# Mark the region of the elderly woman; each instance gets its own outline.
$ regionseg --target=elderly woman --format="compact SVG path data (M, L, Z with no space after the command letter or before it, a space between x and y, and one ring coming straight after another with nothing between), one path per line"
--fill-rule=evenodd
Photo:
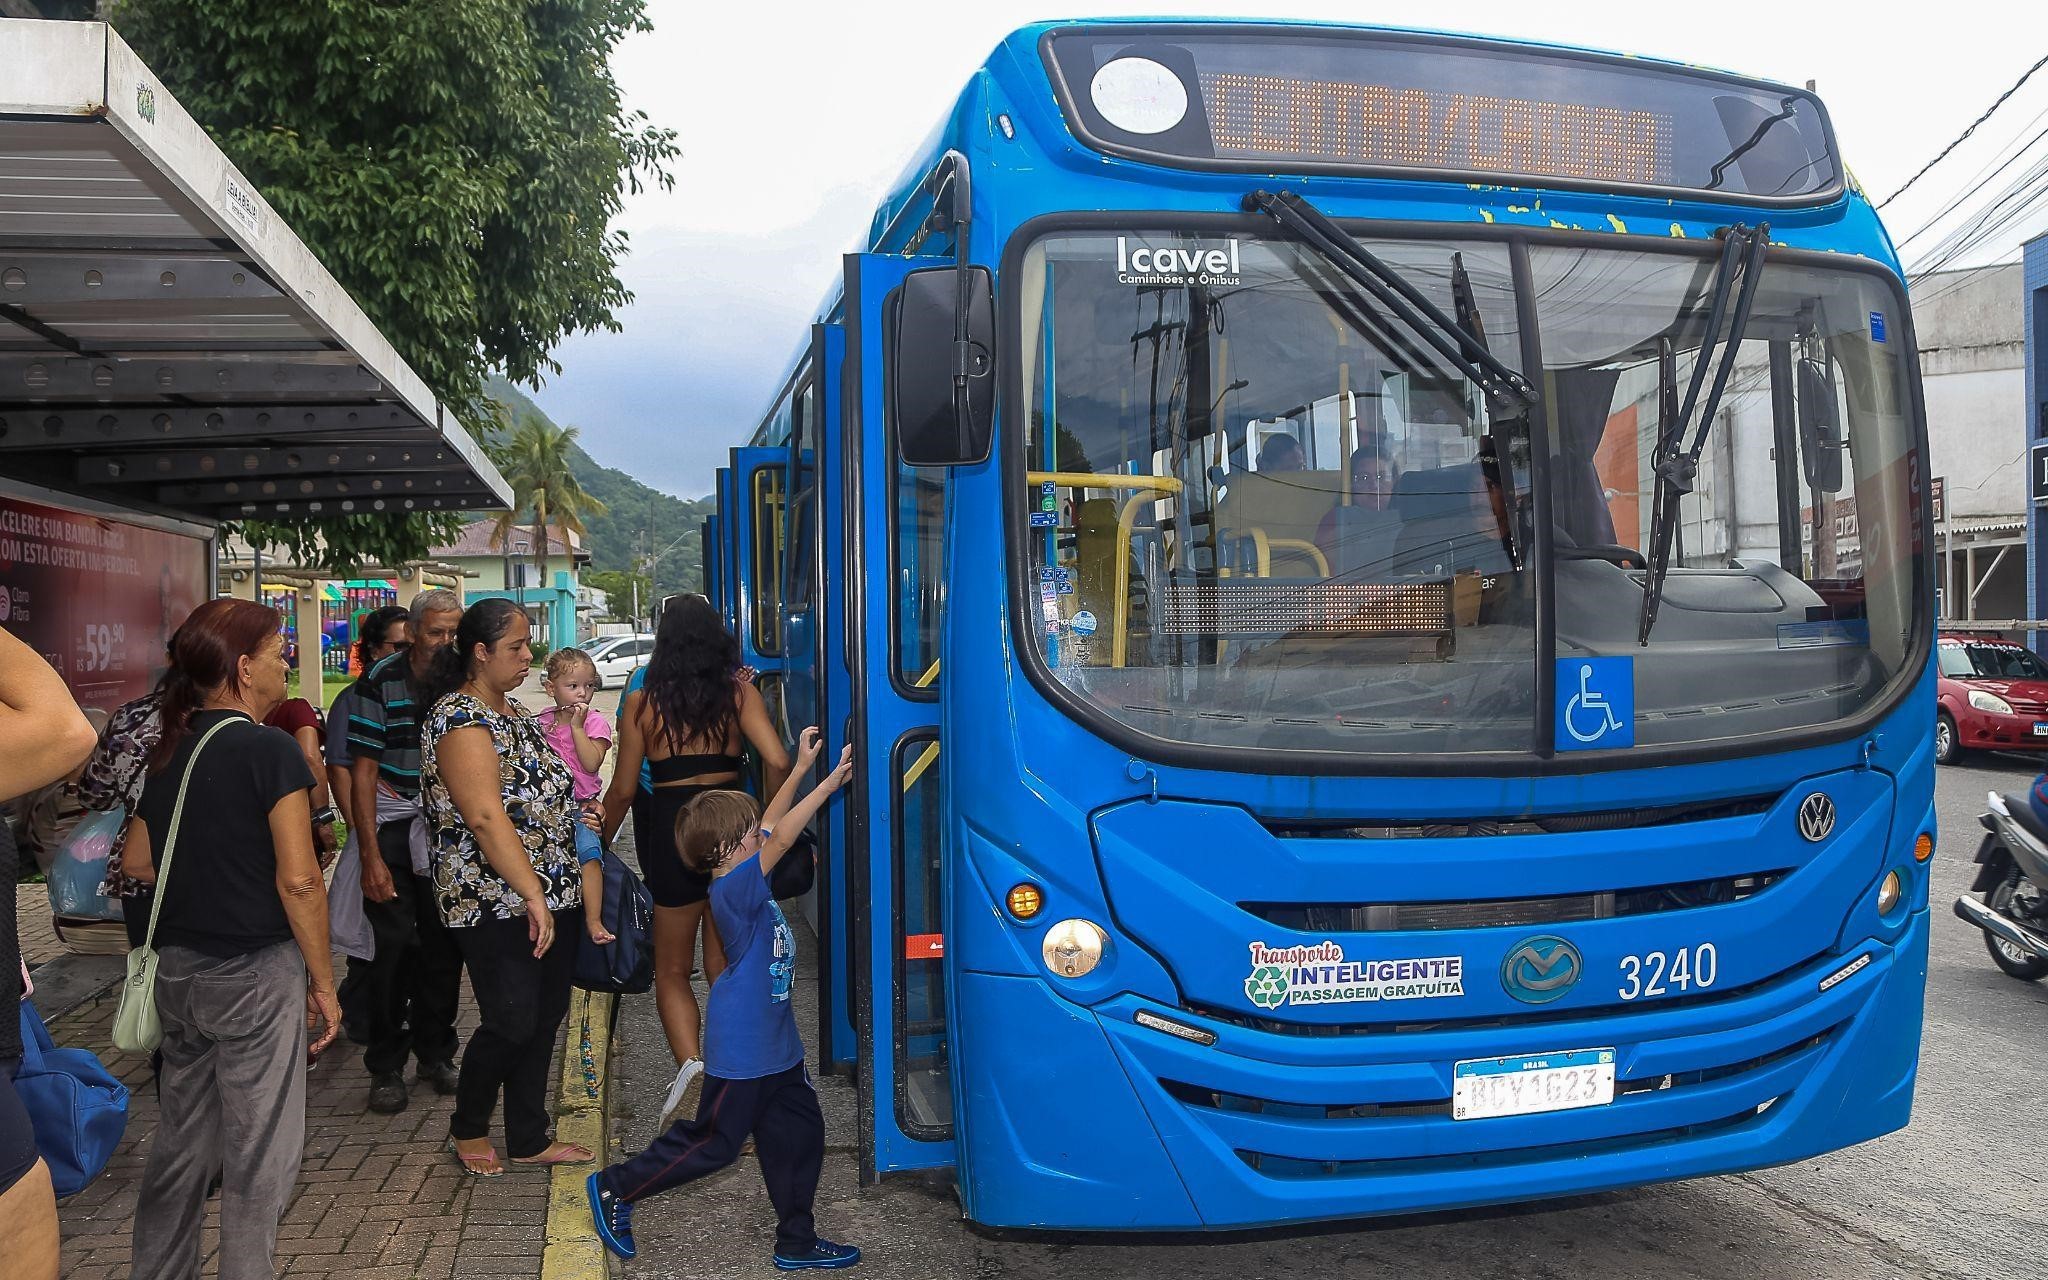
M581 1146L550 1141L547 1080L556 1040L569 1004L581 894L573 831L580 817L570 773L538 726L508 695L525 681L531 666L530 624L523 610L508 600L485 600L463 613L453 648L437 656L423 685L430 709L421 729L422 807L432 834L434 878L441 916L461 947L481 1019L462 1056L449 1145L467 1172L490 1178L504 1173L489 1136L491 1120L502 1092L508 1155L514 1164L588 1164L596 1154Z
M323 1023L315 1051L331 1041L338 1027L323 876L314 849L308 794L312 773L292 738L260 722L285 698L287 667L279 614L252 602L222 599L200 606L176 633L161 702L162 736L148 758L147 781L126 833L126 870L157 889L147 932L158 954L156 1001L163 1030L159 1125L150 1147L134 1218L133 1275L141 1280L198 1275L208 1182L221 1178L219 1272L223 1279L272 1276L278 1224L295 1188L304 1144L308 1012Z

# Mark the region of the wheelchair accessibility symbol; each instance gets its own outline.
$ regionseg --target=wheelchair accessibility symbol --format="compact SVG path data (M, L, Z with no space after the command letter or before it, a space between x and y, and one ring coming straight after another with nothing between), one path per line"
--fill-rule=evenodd
M1631 658L1581 658L1558 659L1556 683L1557 722L1554 746L1560 751L1625 748L1634 745L1634 714L1633 662Z

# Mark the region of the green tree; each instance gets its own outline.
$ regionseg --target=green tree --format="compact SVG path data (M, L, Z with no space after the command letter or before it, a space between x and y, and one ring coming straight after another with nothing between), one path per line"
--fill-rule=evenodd
M558 368L548 353L571 332L619 328L615 312L631 298L614 271L628 238L610 225L626 194L651 181L670 188L675 135L624 109L609 66L610 53L629 33L650 29L643 0L466 0L408 5L372 0L110 0L110 16L123 35L353 296L439 398L481 439L503 425L484 396L486 378L494 369L528 386ZM336 565L415 558L452 533L453 519L364 517L253 523L246 532L256 541Z
M509 546L514 527L523 517L533 526L535 560L543 587L549 582L548 565L552 535L557 528L587 537L585 518L603 513L604 505L585 492L575 474L573 460L579 428L561 428L542 418L527 418L520 423L508 441L494 452L497 463L514 492L514 507L496 519L493 538L501 550ZM543 605L543 630L547 625L546 609Z
M632 616L636 600L641 617L645 615L656 599L653 580L644 573L618 570L594 570L583 573L581 581L587 586L607 594L613 617L639 619Z

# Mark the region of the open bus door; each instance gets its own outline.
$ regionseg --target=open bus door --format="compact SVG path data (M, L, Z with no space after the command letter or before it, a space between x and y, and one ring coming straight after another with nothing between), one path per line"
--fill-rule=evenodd
M837 323L813 326L811 349L790 391L791 431L787 457L783 648L783 732L792 744L805 726L819 725L834 756L846 738L853 691L847 669L844 597L838 585L845 581L845 491L838 481L844 470L841 392L844 328ZM817 873L812 890L797 903L819 941L819 1051L822 1070L835 1074L851 1071L856 1060L851 991L851 954L845 885L846 805L828 806L812 826L817 840Z
M709 586L716 565L717 592L708 596L719 610L729 631L738 631L737 616L734 543L738 514L731 467L721 467L715 474L715 496L717 511L712 522L718 540L705 548L706 580Z
M701 567L704 596L723 614L727 612L724 602L724 584L722 548L722 528L719 515L714 512L703 520L700 533ZM656 619L661 614L657 610Z
M734 505L729 541L732 550L736 632L740 641L742 663L756 671L755 684L762 694L773 722L782 723L782 708L784 559L788 449L782 445L733 448L730 467Z
M848 663L853 691L851 735L859 763L847 797L846 900L853 937L853 1025L858 1031L859 1148L864 1182L892 1172L951 1166L955 1160L942 886L939 655L940 552L945 476L899 467L887 430L884 319L888 294L915 268L949 264L947 259L858 254L846 258L845 422L847 538Z

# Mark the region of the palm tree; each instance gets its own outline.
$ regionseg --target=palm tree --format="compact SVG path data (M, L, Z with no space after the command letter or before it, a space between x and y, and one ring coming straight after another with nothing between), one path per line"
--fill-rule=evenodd
M497 454L496 461L514 493L513 507L496 519L492 540L502 549L508 547L516 522L528 516L535 530L535 558L542 586L547 584L551 533L557 526L586 537L584 518L604 514L605 506L585 491L573 472L572 457L580 428L560 428L544 417L530 416L523 419ZM544 603L541 629L548 635L549 621Z

